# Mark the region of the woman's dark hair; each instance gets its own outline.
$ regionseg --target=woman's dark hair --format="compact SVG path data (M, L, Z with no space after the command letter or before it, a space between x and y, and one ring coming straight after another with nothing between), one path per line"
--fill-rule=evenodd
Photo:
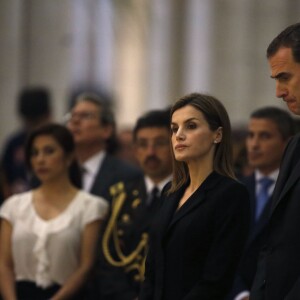
M61 146L63 150L66 155L70 155L74 153L75 146L72 134L70 132L65 126L58 124L51 124L43 125L32 131L28 137L25 146L25 160L27 165L30 170L32 170L31 161L31 156L33 144L35 139L40 136L45 135L50 136L55 139L60 146ZM69 168L69 177L71 181L76 187L81 188L81 178L80 169L78 164L75 158Z
M214 171L220 174L228 177L235 178L233 167L232 140L231 142L231 127L229 118L226 109L220 101L212 96L198 93L192 93L181 98L171 107L171 118L175 111L188 105L193 107L201 112L206 120L211 130L214 131L221 127L222 129L222 139L220 143L216 144L216 147L214 155L213 166ZM171 187L169 191L171 193L177 190L188 181L189 177L187 164L176 160L172 150L173 162L173 178Z

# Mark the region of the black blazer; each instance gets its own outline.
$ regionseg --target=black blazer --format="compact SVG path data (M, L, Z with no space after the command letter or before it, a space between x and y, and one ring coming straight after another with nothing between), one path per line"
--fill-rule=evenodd
M259 255L261 248L265 242L266 227L268 222L272 204L271 197L269 198L263 211L261 215L258 220L255 220L256 202L256 188L255 175L253 174L250 176L244 177L240 179L242 183L244 183L248 191L250 196L251 217L250 230L245 247L238 269L236 273L233 287L230 293L227 298L227 300L231 300L235 298L241 292L246 290L250 291L256 271L257 264Z
M299 159L300 155L300 134L297 134L289 143L287 147L281 164L280 173L278 177L273 195L271 214L267 230L267 238L265 246L261 254L257 269L256 275L251 292L250 300L296 300L300 299L300 163Z
M97 174L91 189L90 192L95 195L100 196L104 198L110 202L111 200L111 196L109 190L110 187L118 182L122 181L124 182L131 181L138 177L142 175L141 170L134 166L118 158L108 154L106 154L101 166L98 170Z
M126 182L134 180L140 177L142 173L141 170L120 159L109 154L106 154L103 161L101 166L98 170L96 177L89 192L95 195L100 196L107 200L110 205L112 198L110 191L110 187L117 183L121 181L125 183ZM99 269L99 265L95 263L91 277L88 282L87 287L87 299L98 299L99 290L98 275ZM101 251L97 250L96 256L98 261L101 255ZM99 248L101 244L102 234L100 234L98 240ZM105 228L105 224L102 225L102 230L106 229Z
M182 187L179 191L168 196L164 201L151 235L149 252L147 258L145 279L139 300L212 300L223 299L231 286L240 255L248 232L249 222L249 198L247 190L243 185L236 181L213 172L208 177L198 189L178 211L178 204L187 186Z

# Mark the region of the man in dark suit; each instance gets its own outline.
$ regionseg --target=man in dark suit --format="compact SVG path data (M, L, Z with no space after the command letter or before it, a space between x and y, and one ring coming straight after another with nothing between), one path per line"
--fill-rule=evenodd
M35 87L28 87L22 90L21 91L18 97L17 108L18 115L22 123L22 127L10 136L4 146L2 156L0 159L0 163L2 170L3 180L1 181L4 185L4 192L5 198L13 194L26 191L38 184L37 180L32 178L32 174L30 174L25 162L25 158L24 149L27 137L32 130L51 121L52 119L51 94L47 87L37 86Z
M111 187L112 198L113 197L110 215L103 236L101 247L101 255L99 258L97 268L97 284L98 290L94 295L93 299L110 300L133 300L137 298L144 275L144 262L148 244L148 232L151 226L152 221L160 206L160 195L165 184L171 180L172 164L169 139L170 125L170 117L169 110L155 110L147 113L138 119L133 130L134 152L137 160L144 174L136 180L126 183L122 181Z
M246 186L249 192L251 208L251 222L249 234L242 258L237 272L232 290L227 299L230 300L245 300L249 299L249 295L255 273L260 250L265 240L265 229L269 216L271 205L271 196L273 192L278 175L280 163L286 146L290 138L294 133L295 124L290 114L282 109L275 107L263 107L255 111L251 114L248 126L246 144L248 165L254 169L254 173L250 176L243 177L241 180Z
M76 146L76 157L82 169L83 174L82 179L83 189L93 194L103 197L110 202L110 198L109 187L117 182L131 180L142 173L135 167L117 158L112 154L117 150L116 127L113 113L108 102L103 101L99 96L92 94L80 94L77 98L71 111L67 116L67 125L73 135Z
M270 218L267 228L267 238L258 262L256 274L250 295L250 300L293 300L300 299L300 205L300 135L298 134L291 139L286 148L280 168L280 172L278 177L273 195ZM296 115L300 115L300 22L288 27L283 31L272 41L267 50L267 56L271 71L271 77L276 80L276 96L283 99L287 103L288 109Z

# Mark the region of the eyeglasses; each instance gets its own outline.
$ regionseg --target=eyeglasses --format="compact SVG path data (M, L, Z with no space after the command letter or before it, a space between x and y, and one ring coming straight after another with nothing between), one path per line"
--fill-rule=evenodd
M99 114L95 112L90 112L87 111L83 112L71 112L67 113L64 117L64 122L67 123L71 121L74 121L75 119L80 120L90 120L94 119L99 118Z
M170 143L168 139L158 139L154 140L140 139L142 140L137 140L135 144L136 144L137 147L143 150L145 150L149 148L147 147L152 147L155 149L160 149L168 146L169 148L170 144Z

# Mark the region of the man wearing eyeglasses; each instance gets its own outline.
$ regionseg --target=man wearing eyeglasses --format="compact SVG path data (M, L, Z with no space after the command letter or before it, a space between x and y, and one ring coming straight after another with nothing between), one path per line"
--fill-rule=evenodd
M97 269L97 284L98 290L94 295L93 299L110 300L132 300L137 299L140 287L144 274L144 264L148 243L148 233L154 218L158 211L161 203L160 198L161 192L166 183L171 180L172 164L170 146L170 115L169 110L155 110L147 113L138 119L133 130L134 152L137 160L144 174L137 180L125 183L120 182L110 188L113 196L110 216L103 236L101 248L102 254L99 259Z
M110 198L109 187L117 182L131 180L140 174L140 170L133 166L117 158L113 155L117 150L116 127L114 116L109 106L109 103L104 102L101 98L93 94L80 94L77 98L71 112L66 117L67 126L73 135L76 146L76 157L82 169L82 189L96 195L101 196L110 202Z

